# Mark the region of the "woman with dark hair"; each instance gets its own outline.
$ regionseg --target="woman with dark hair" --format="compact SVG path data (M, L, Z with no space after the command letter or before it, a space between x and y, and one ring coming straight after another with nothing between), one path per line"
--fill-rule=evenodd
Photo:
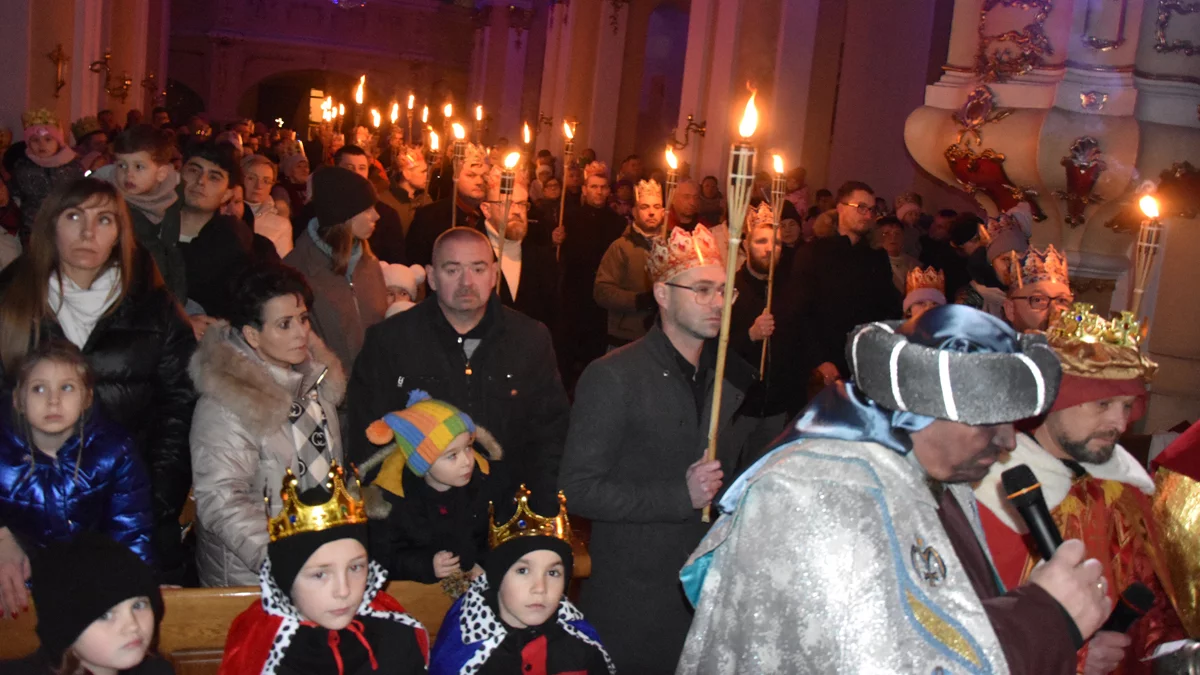
M720 192L717 177L709 175L704 177L700 185L700 196L698 202L698 217L701 222L717 224L725 221L726 201L724 195Z
M236 279L229 322L210 327L190 364L191 376L201 394L191 425L192 466L197 514L197 560L202 586L254 585L266 554L268 539L267 517L262 500L263 491L277 491L288 469L299 478L301 491L322 483L333 460L342 463L343 455L336 408L345 393L346 375L340 362L310 328L309 311L313 293L299 272L280 264L248 269Z
M129 210L113 185L85 177L59 186L45 200L32 229L28 250L0 276L0 381L11 390L16 366L30 350L50 339L66 339L81 349L95 376L95 398L103 415L127 428L150 471L154 522L152 541L162 582L183 583L187 568L178 519L189 492L188 434L195 395L185 369L195 345L192 330L146 252L136 247Z
M324 167L312 176L312 207L315 214L298 240L295 248L283 261L304 274L313 291L311 310L312 327L344 364L351 365L361 349L367 328L384 319L387 306L387 292L380 264L367 242L374 231L379 216L375 208L376 194L368 180L349 170L339 167Z

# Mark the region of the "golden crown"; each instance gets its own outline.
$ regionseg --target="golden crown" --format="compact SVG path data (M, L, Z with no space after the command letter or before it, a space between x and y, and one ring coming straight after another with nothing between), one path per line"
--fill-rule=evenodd
M27 112L22 115L23 128L28 128L34 126L59 126L59 120L54 112L46 108L39 108Z
M639 181L635 187L635 195L637 203L654 203L663 204L663 199L662 186L656 181L652 179Z
M1093 312L1093 304L1076 302L1071 308L1062 310L1052 321L1047 332L1048 341L1058 354L1065 373L1073 375L1105 379L1118 379L1151 378L1158 366L1141 353L1141 344L1147 331L1131 312L1125 311L1108 320Z
M557 538L570 543L572 538L566 506L566 499L562 491L558 492L559 510L557 516L549 518L540 516L531 510L528 504L528 498L531 493L523 483L518 489L514 498L517 508L513 516L502 527L497 527L495 523L494 505L489 502L489 545L492 550L507 542L520 537L535 536L544 536Z
M751 232L756 228L762 226L774 226L774 216L770 204L764 199L757 208L752 206L748 207L745 223L745 228L746 232Z
M72 134L77 142L92 133L101 131L101 127L96 117L92 116L86 116L74 122L71 126Z
M918 289L925 288L931 288L943 293L945 293L945 280L943 272L933 267L923 269L919 267L914 267L908 274L906 280L906 295Z
M355 497L345 483L345 469L333 461L325 485L331 496L326 502L318 505L308 505L301 502L297 493L298 479L289 468L284 476L280 493L282 506L278 515L269 519L268 526L270 541L275 542L297 534L322 531L339 526L366 523L368 519L361 496ZM352 489L354 493L361 495L358 478L355 472Z
M608 177L608 167L604 162L598 161L593 161L584 168L584 174L585 180L593 176L597 176Z
M1011 250L1009 254L1009 279L1013 288L1019 288L1036 283L1049 281L1069 285L1069 273L1067 259L1055 249L1053 245L1048 245L1044 252L1031 247L1023 255Z
M724 266L722 251L708 229L703 225L697 225L691 233L679 227L674 227L668 237L654 237L651 241L651 252L646 264L652 282L665 282L686 271L693 268L713 265Z

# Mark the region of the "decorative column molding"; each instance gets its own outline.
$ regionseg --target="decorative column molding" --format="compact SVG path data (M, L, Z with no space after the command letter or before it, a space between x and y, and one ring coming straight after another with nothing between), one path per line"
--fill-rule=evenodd
M70 86L72 93L70 104L69 120L63 121L75 120L88 115L95 115L100 109L108 107L104 92L104 76L90 71L87 65L103 57L105 48L104 21L102 3L91 0L74 0L74 46L72 52Z
M618 111L626 43L626 31L630 12L621 5L628 4L628 0L609 0L609 8L612 12L607 28L597 32L595 50L591 65L592 83L587 117L581 120L580 137L576 143L579 150L590 147L596 151L598 157L614 157Z
M769 113L775 122L772 126L772 146L784 156L787 169L802 165L807 117L807 105L813 74L813 61L820 0L791 0L780 4L779 34L783 36L778 41L775 71L774 94L770 102Z

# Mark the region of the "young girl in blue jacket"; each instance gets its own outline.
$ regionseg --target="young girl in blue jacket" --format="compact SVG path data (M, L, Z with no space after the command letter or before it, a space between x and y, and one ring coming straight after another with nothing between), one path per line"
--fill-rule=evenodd
M49 340L30 352L16 372L11 415L0 414L0 609L11 615L26 608L25 582L30 574L29 556L51 542L68 541L84 530L100 531L131 550L150 564L150 537L152 526L150 483L148 473L127 432L116 424L103 419L92 408L92 372L77 346L62 340Z

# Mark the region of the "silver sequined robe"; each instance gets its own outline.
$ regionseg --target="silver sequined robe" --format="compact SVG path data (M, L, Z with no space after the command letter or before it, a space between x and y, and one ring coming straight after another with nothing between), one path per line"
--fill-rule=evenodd
M1009 673L1000 643L938 516L937 505L916 461L877 444L818 439L798 441L781 449L751 476L734 513L723 515L690 558L688 566L709 564L678 674L831 673ZM978 515L968 486L950 487L980 537Z

